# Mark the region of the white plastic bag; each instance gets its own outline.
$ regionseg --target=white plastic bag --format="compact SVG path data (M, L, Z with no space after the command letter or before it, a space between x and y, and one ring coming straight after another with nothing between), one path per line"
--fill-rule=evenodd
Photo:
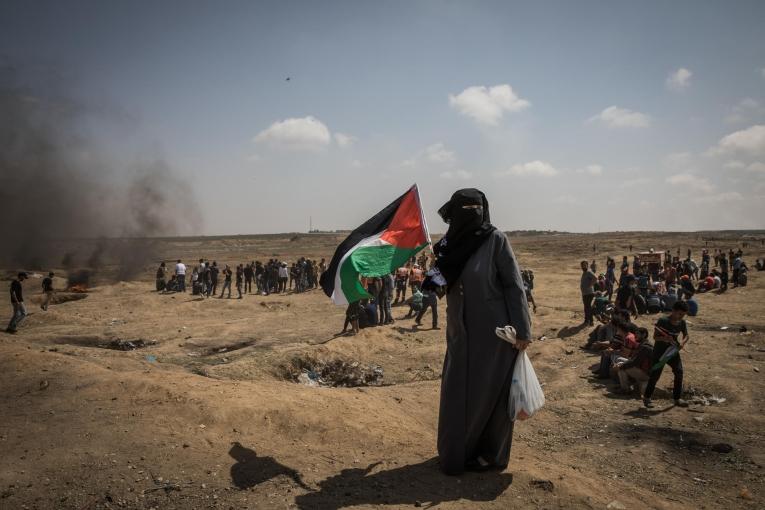
M518 355L516 359L510 391L508 410L509 415L512 420L524 420L530 417L544 406L545 400L544 394L535 373L532 365L526 353L522 350Z

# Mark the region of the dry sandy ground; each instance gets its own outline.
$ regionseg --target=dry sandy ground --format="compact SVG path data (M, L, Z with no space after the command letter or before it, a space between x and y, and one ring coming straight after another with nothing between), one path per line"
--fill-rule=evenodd
M701 235L623 234L619 235L512 237L521 264L535 269L539 312L534 318L535 335L548 337L532 345L530 355L546 391L547 405L539 415L517 424L510 467L504 473L441 476L434 455L444 331L414 330L412 320L400 319L392 326L363 330L359 336L334 338L345 314L318 291L300 294L205 300L186 294L162 295L152 292L152 267L137 281L97 285L85 299L58 304L43 313L29 301L40 280L26 282L28 309L34 312L16 336L2 335L0 344L0 508L81 509L109 508L168 509L221 508L402 508L414 506L448 508L689 508L762 508L765 497L764 469L765 275L751 271L749 287L700 296L701 315L691 319L691 342L684 358L687 387L727 398L723 404L689 409L672 408L666 394L660 395L655 410L643 411L638 400L613 394L614 385L591 379L588 369L597 357L580 349L588 331L575 328L581 321L578 292L578 260L626 255L630 249L703 247ZM166 258L204 256L228 263L279 256L330 257L338 236L259 236L247 237L165 240L157 248ZM293 357L306 354L347 358L384 367L384 387L314 388L281 379L277 368ZM155 341L154 345L128 352L99 348L112 339ZM735 234L718 234L710 246L736 246ZM764 254L760 243L746 250L748 262ZM7 320L8 298L3 291L0 320ZM666 370L659 387L670 387L672 373ZM722 454L712 447L722 442L733 448ZM656 317L640 317L639 324L648 326Z

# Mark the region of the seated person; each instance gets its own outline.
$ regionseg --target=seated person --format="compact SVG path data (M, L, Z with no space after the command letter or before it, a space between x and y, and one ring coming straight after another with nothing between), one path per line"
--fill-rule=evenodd
M634 324L622 321L618 321L614 338L609 347L602 352L601 356L601 360L596 370L594 371L598 378L605 379L616 375L614 368L617 363L624 362L628 360L638 348L639 344L636 337L637 328Z
M178 292L179 290L179 286L176 274L172 274L170 279L165 288L165 293L174 292Z
M585 349L597 350L598 351L608 348L613 340L616 332L616 324L621 320L615 315L609 320L604 316L600 315L598 317L601 323L589 334Z
M688 275L683 275L680 280L681 297L684 299L689 299L694 295L696 291Z
M642 397L648 382L652 363L653 351L653 347L647 340L647 329L646 331L646 338L639 338L640 346L634 355L629 360L616 364L615 369L619 379L620 384L620 388L623 393L630 393L633 384L636 384Z
M635 300L635 297L637 293L637 282L634 276L630 275L625 279L626 285L621 286L617 292L615 304L616 311L625 311L630 314L637 318L638 312Z
M365 300L364 309L365 313L361 315L366 317L365 325L362 325L362 321L360 316L359 325L360 328L378 326L378 310L376 302L372 299L370 300Z

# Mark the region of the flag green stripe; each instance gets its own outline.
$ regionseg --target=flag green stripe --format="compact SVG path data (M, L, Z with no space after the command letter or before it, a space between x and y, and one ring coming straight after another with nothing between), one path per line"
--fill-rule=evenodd
M371 297L362 286L358 275L377 277L387 274L404 265L413 256L427 246L427 243L415 248L401 248L388 244L357 247L345 260L340 268L340 277L342 293L346 297L348 304L358 300Z

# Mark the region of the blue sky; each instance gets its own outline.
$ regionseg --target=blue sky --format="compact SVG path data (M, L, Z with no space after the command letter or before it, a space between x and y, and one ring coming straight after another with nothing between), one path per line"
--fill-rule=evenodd
M58 87L100 112L87 122L98 149L123 173L148 154L164 158L194 189L205 219L201 234L280 232L307 229L309 215L318 228L353 228L417 181L433 232L445 230L435 211L459 187L479 187L489 195L494 223L502 229L588 230L765 228L765 2L459 2L437 1L403 2L201 2L3 2L0 6L0 54L24 66L30 79L48 80L54 68Z

